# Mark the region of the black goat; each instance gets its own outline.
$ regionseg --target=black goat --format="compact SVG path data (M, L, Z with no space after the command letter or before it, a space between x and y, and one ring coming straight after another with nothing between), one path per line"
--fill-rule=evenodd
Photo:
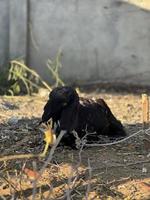
M106 135L112 137L122 137L126 136L124 129L120 121L115 118L110 109L103 99L94 100L83 98L79 98L78 94L77 94L76 90L71 87L65 86L61 87L57 87L53 89L49 96L49 99L44 108L44 112L42 116L42 122L46 123L50 119L52 119L53 128L56 127L55 130L57 136L61 130L65 130L66 132L62 139L63 144L68 145L75 148L75 137L72 133L73 131L77 132L79 137L81 138L87 134L87 140L98 140L98 135ZM86 133L96 133L94 134L88 134Z

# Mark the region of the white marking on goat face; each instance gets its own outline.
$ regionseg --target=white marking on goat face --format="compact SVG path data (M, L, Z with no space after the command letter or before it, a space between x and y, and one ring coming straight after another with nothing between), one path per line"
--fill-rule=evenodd
M86 105L84 101L83 100L79 100L79 103L83 106L85 106Z
M53 129L55 133L58 126L57 123L54 123L54 128Z

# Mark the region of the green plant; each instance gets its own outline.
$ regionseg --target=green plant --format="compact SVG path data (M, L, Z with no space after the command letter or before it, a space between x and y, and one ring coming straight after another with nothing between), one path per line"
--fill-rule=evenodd
M51 87L43 80L37 72L30 68L26 66L23 62L23 61L12 60L10 63L10 67L8 75L8 80L10 84L10 86L8 90L8 93L12 95L17 95L21 93L26 93L29 95L30 95L34 92L32 91L38 90L41 85L48 89L50 91L51 91ZM50 70L51 76L54 80L55 81L54 86L63 86L64 84L59 75L59 69L62 67L61 62L62 52L59 50L54 60L48 59L47 64L48 69Z
M15 95L21 93L19 92L24 92L24 88L26 89L26 93L29 95L31 95L35 88L36 89L38 90L41 83L44 87L45 87L50 91L51 91L51 87L40 77L38 73L31 69L26 66L23 62L15 60L13 60L12 62L11 60L10 66L8 78L8 82L9 80L11 85L8 90L8 91L11 95Z

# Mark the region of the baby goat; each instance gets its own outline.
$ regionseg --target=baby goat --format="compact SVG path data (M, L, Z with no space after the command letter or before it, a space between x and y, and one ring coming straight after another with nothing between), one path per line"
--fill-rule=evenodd
M50 119L52 119L52 128L56 127L55 128L55 134L58 135L62 130L66 132L62 139L63 144L75 148L75 137L73 133L75 131L78 135L79 138L83 138L87 134L86 140L89 141L93 140L97 141L100 135L106 135L110 137L122 137L126 136L124 129L120 121L118 121L112 113L110 109L103 99L94 100L83 98L79 98L78 94L77 94L76 90L71 87L64 86L62 87L57 87L53 89L49 96L49 99L44 108L44 112L42 116L42 122L45 123Z

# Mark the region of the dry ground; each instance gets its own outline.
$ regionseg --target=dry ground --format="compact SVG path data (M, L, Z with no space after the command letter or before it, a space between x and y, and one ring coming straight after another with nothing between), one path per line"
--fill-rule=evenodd
M150 199L150 137L142 132L141 133L125 142L119 144L106 147L94 147L84 149L80 155L79 150L73 150L66 148L59 147L57 148L52 161L46 168L39 181L37 182L35 187L33 179L37 176L39 170L47 158L17 160L9 161L0 163L0 199L11 199L12 196L17 199L32 199L34 192L36 193L35 199L63 199L67 199L67 195L74 199L135 199L143 200ZM42 152L44 146L43 139L43 135L36 126L40 119L44 105L48 97L37 95L33 97L23 96L25 97L0 97L0 157L11 154L34 153ZM111 108L113 112L123 123L128 134L130 135L142 129L141 120L141 95L106 93L104 92L100 93L95 91L88 94L81 94L90 97L103 97ZM36 166L36 172L32 171ZM69 184L70 189L67 188ZM36 189L36 192L32 188Z

